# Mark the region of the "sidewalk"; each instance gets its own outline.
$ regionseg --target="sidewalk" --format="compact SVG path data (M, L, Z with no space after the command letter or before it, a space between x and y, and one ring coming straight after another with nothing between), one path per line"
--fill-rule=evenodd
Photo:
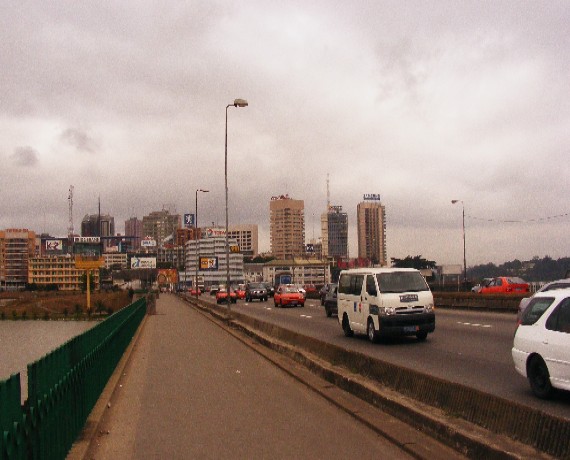
M265 458L340 458L344 457L400 459L410 456L282 371L172 294L161 294L157 302L157 315L147 317L128 362L116 385L108 407L104 408L97 432L85 457L90 460L110 459Z

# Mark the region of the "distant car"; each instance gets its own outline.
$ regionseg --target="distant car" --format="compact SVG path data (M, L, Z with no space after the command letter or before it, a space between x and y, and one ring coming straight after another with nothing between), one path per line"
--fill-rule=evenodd
M202 293L201 290L198 288L196 292L196 288L190 288L189 291L190 295L194 296L198 295L199 297Z
M321 306L324 306L325 298L330 289L337 285L334 283L327 283L320 289L319 293L321 304Z
M537 397L545 399L551 397L555 388L570 391L570 289L560 289L558 290L536 293L531 299L522 317L515 334L512 351L512 355L516 371L528 379L532 391Z
M245 298L246 302L250 302L256 299L264 302L268 300L268 293L264 283L247 283L245 290Z
M219 286L215 285L217 286L211 286L209 292L211 296L215 296L220 289Z
M540 288L535 294L541 292L546 292L561 289L570 288L570 279L567 278L554 281L547 283ZM532 297L528 297L521 299L518 309L517 320L520 321L524 312L528 305Z
M268 282L264 282L263 284L264 284L267 291L269 297L273 297L274 295L275 290L273 285L272 284Z
M275 307L295 306L299 306L304 307L305 300L305 296L299 290L297 286L293 285L280 285L276 290L274 296L274 303Z
M318 292L316 286L312 284L307 284L302 287L305 289L307 295L310 295L315 294Z
M529 292L530 288L528 283L527 283L522 279L518 277L496 277L491 280L487 286L481 288L480 292L481 294L502 293L512 294L517 293L524 293Z
M327 317L331 317L334 313L336 315L338 312L337 296L338 286L337 284L333 284L326 294L324 302L324 306Z
M216 302L219 304L228 302L228 294L226 289L225 288L221 288L215 293L216 298ZM230 292L229 299L231 303L236 303L237 301L237 296L235 292L230 290Z
M295 286L300 293L302 293L303 296L306 300L306 291L304 287L300 285L292 285Z
M232 291L236 293L237 299L245 299L245 289L240 286L234 286L236 287L232 287L231 290Z

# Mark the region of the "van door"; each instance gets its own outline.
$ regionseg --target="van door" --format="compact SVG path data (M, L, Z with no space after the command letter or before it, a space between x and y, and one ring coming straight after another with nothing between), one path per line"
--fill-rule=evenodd
M372 313L372 317L375 324L375 330L379 329L378 317L379 307L381 307L381 302L377 288L374 274L366 275L363 296L362 308L365 313L363 319L366 328L368 318Z
M368 303L363 299L367 289L364 287L365 275L354 275L354 279L352 287L353 300L352 323L353 321L352 329L356 332L366 332L366 318L368 318Z

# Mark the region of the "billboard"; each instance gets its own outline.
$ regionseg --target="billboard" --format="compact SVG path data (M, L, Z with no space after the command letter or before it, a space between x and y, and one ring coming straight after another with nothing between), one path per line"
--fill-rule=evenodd
M206 228L204 233L206 238L223 237L225 237L226 234L225 229L219 228Z
M92 269L96 269L100 268L104 266L104 258L95 256L83 256L79 255L75 257L75 267L78 269L83 269L87 270Z
M156 240L150 238L146 238L141 240L141 246L144 247L156 247Z
M131 263L130 265L131 269L153 268L152 269L156 268L156 257L139 257L133 256L131 259Z
M203 271L214 270L218 270L218 257L201 257L203 256L199 257L199 270Z
M195 220L194 214L193 214L188 213L184 214L184 226L188 228L196 226L195 225Z
M45 240L45 250L49 252L62 251L63 251L63 241L60 239L48 239L50 240Z
M158 272L157 279L159 284L174 284L178 282L178 273L176 269L159 269Z

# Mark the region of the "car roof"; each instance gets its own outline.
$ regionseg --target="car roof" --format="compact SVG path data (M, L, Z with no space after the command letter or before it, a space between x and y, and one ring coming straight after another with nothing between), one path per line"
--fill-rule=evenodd
M419 272L419 270L412 268L392 268L385 267L381 268L362 268L343 270L342 269L341 274L376 274L382 273L405 272Z
M534 298L553 297L556 299L561 299L563 298L570 297L570 287L566 288L558 289L555 290L547 291L536 292L533 297Z

